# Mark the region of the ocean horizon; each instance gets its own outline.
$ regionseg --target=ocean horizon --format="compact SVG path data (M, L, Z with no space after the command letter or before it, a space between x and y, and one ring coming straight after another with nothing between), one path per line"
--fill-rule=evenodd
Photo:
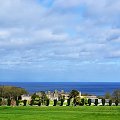
M80 91L85 94L85 93L93 95L102 96L104 96L106 92L108 92L112 94L113 91L117 89L120 89L120 82L0 82L0 85L8 85L20 87L25 89L30 93L34 93L40 91L50 91L54 92L52 91L57 90L59 91L64 90L65 92L69 92L73 89L75 89L79 91Z

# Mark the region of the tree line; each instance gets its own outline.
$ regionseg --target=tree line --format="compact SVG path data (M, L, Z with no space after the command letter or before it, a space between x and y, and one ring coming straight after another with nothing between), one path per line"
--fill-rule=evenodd
M23 100L22 102L21 97L21 95L25 94L29 94L28 93L25 89L17 87L11 86L0 86L0 107L1 105L5 105L7 104L9 106L13 105L17 105L17 106L21 104L19 103L23 103L24 106L28 105L26 104L32 105L30 106L36 105L40 106L43 105L48 106L50 105L50 101L47 96L45 92L43 91L41 91L41 96L34 94L32 95L31 100L28 104L28 102L27 100ZM83 105L91 106L92 103L92 99L82 98L80 98L79 93L80 92L76 90L72 90L69 94L69 96L67 100L66 106L71 106L69 105L78 106L85 106ZM108 103L110 107L112 104L113 103L115 103L116 106L118 106L120 102L120 90L116 90L111 94L113 95L111 95L107 93L106 92L105 96L100 97L100 96L97 98L101 98L102 101L101 102L103 106L105 106L106 100L104 99L109 99L109 102ZM63 106L64 102L65 102L65 98L64 96L60 96L59 100L55 99L52 104L54 105L52 106L60 105L58 106ZM96 107L99 104L98 99L95 99L94 104ZM7 101L4 100L6 99Z

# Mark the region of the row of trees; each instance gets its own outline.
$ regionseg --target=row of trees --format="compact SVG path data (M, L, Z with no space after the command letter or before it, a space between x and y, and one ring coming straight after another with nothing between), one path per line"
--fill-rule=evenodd
M26 106L27 102L27 100L21 101L21 100L21 95L29 93L25 90L25 89L17 87L11 86L0 86L0 105L5 104L5 102L7 102L6 104L9 106L14 104L19 105L20 103L21 102ZM84 106L82 105L88 105L90 106L92 102L91 99L85 99L87 98L81 99L79 95L79 91L75 90L72 90L69 95L69 99L67 101L67 106L71 106L69 105L71 104L75 106L78 105ZM50 101L47 97L47 96L44 91L40 91L41 95L40 96L35 94L32 95L32 99L29 104L32 105L40 105L38 106L44 105L49 106L50 102ZM120 101L120 90L115 90L112 95L111 95L107 93L104 97L100 97L102 100L102 104L104 107L105 103L105 99L109 99L109 104L111 107L112 103L113 102L114 102L116 106L117 106ZM54 100L53 106L56 106L58 103L62 107L65 100L65 98L64 97L60 97L60 101ZM97 100L96 98L94 103L96 107L98 104L98 99ZM7 98L7 101L3 100L6 98Z
M71 106L69 105L76 106L82 106L86 105L87 106L91 106L92 105L92 101L93 100L89 99L86 101L84 98L79 101L81 102L79 102L74 99L72 100L73 99L68 99L67 102L66 106ZM0 99L0 107L1 105L14 106L19 106L20 102L22 102L24 107L25 106L27 105L27 100L22 100L24 101L19 100L7 99L7 101L6 101L2 99ZM50 100L48 99L45 100L43 105L42 102L39 98L39 100L35 99L33 101L32 99L29 105L34 106L32 105L36 105L41 106L41 105L48 106L50 105ZM53 106L58 106L56 105L63 106L64 102L64 99L62 99L59 101L58 102L56 98L53 103ZM98 106L99 102L98 104L98 99L95 99L94 106ZM102 99L102 106L105 106L106 102L105 103L105 99ZM112 100L109 100L109 102L107 104L110 106L112 106ZM119 102L117 99L115 102L116 107L117 105L118 107Z

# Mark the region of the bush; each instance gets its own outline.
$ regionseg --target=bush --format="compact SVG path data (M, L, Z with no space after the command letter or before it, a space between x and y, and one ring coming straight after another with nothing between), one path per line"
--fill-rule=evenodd
M81 100L81 105L84 106L85 102L84 98L82 99Z
M2 106L7 105L7 103L6 99L3 99L1 103L1 105L4 105Z
M116 107L117 106L118 106L119 101L117 99L115 102Z
M25 105L26 107L27 101L28 100L23 100L24 107Z
M39 101L38 104L38 106L41 106L41 101Z
M112 100L109 100L109 106L113 105L112 104Z
M0 98L0 107L2 104L2 98Z
M63 106L64 100L65 99L61 99L61 103L60 106Z
M16 100L16 106L19 106L19 100Z
M88 105L91 106L91 99L88 99Z
M7 105L10 106L11 104L11 100L9 98L7 101Z
M95 103L94 103L96 107L98 104L98 99L95 99Z
M30 103L31 106L34 105L34 100L31 100Z
M46 101L46 106L49 106L50 100L48 98Z
M74 97L73 104L75 107L76 105L76 99Z
M67 99L67 106L70 106L70 99Z
M105 106L105 99L103 97L102 101L102 105Z
M57 104L57 99L54 100L54 105L52 106L56 106Z

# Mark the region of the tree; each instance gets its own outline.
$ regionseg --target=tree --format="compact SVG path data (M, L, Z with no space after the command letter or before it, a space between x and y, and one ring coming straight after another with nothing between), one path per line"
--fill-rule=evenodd
M119 102L118 100L115 100L115 105L118 106Z
M84 106L85 102L84 98L82 98L81 101L81 105Z
M111 94L108 92L106 92L104 96L105 99L110 99L111 98Z
M103 97L102 101L102 105L105 106L105 99Z
M27 94L27 91L24 89L19 87L9 86L0 86L0 97L5 98L10 98L11 100L11 98L15 99L19 96L24 95L22 94Z
M46 106L49 106L50 100L48 98L46 101Z
M91 99L88 99L88 105L91 106Z
M112 100L109 100L109 106L113 105L112 104Z
M63 106L64 100L65 99L61 99L60 107L61 106Z
M98 104L98 99L95 99L95 103L94 103L96 107Z
M54 105L52 106L56 106L57 104L57 99L54 100Z
M113 100L118 100L119 103L120 101L120 89L118 89L114 91L112 95L113 96Z
M71 99L72 98L76 98L79 94L79 91L75 90L72 90L69 95Z
M0 107L2 104L2 98L0 98Z
M28 100L23 100L24 107L25 105L26 107L27 101Z
M67 106L70 106L70 99L67 99Z

